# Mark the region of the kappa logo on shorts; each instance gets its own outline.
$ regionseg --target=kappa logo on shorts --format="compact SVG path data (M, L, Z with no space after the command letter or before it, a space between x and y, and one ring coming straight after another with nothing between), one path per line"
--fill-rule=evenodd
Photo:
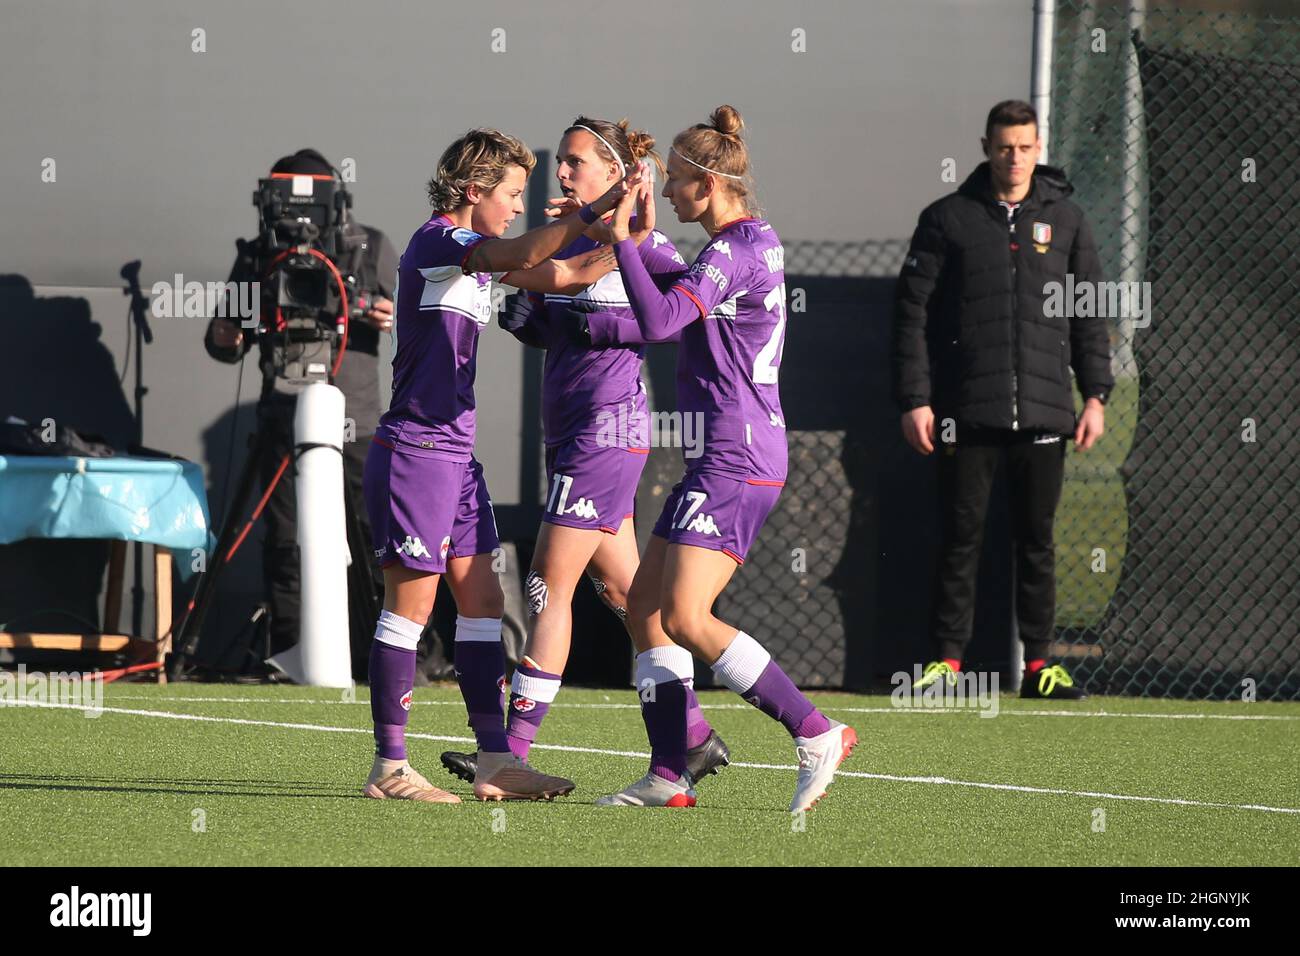
M411 709L413 697L413 691L408 691L400 698L399 702L403 709L407 711Z
M534 710L536 706L536 702L531 699L524 697L518 697L510 704L517 712L526 713Z
M722 535L712 516L702 514L697 516L687 525L686 530L698 533L718 536Z
M431 556L428 550L418 537L412 537L408 535L403 543L395 549L398 553L403 553L414 558Z
M1052 434L1050 435L1041 435L1034 438L1033 444L1038 445L1054 444L1061 440L1061 436L1058 434Z
M580 496L576 503L565 512L560 513L568 513L584 519L598 519L599 515L593 501Z
M720 531L712 516L703 513L701 509L707 498L707 493L694 491L684 494L678 506L676 528L706 535L722 536Z

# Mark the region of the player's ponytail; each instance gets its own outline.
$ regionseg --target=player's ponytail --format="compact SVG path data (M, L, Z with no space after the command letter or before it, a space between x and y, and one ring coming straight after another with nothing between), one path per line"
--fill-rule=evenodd
M565 136L575 131L586 131L595 137L594 151L605 162L621 164L624 170L630 170L640 159L649 158L662 173L665 169L663 161L654 150L655 140L647 131L629 129L629 120L625 118L616 123L579 115L564 132Z
M730 136L739 137L744 127L744 121L740 114L734 107L725 104L716 108L710 115L710 126L724 136Z
M688 165L698 179L712 172L725 188L738 198L753 215L758 211L754 195L754 189L747 146L742 136L744 122L739 111L729 105L721 105L712 111L709 123L697 124L679 133L674 139L672 148Z
M635 160L650 159L659 172L661 179L666 173L666 167L664 161L654 149L656 141L653 136L643 130L628 130L627 137L631 154ZM619 124L624 126L628 123L626 119Z

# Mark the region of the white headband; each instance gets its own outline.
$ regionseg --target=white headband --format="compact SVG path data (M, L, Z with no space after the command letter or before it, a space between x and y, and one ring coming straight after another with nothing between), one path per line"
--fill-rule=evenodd
M708 168L684 155L673 147L670 146L670 151L675 153L682 159L708 173L727 178L737 180L744 180L743 176L729 174Z
M617 150L603 137L593 129L584 125L578 124L572 128L579 128L589 132L604 144L614 158L619 167L621 178L626 176L626 169L621 159Z

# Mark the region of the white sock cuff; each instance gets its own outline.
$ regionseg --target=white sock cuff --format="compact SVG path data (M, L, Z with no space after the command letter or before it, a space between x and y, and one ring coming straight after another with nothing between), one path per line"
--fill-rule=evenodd
M562 680L551 678L542 678L526 674L521 666L514 671L511 686L512 693L540 703L552 703L555 699L562 684Z
M456 621L455 641L484 642L500 642L502 633L502 618L469 618L458 614Z
M379 616L374 637L376 641L404 650L416 651L425 626L384 609Z
M771 656L761 645L745 632L739 632L711 669L720 682L738 694L742 694L751 689L771 660Z
M652 647L636 656L635 685L641 689L647 680L654 684L664 683L680 680L688 683L693 681L694 665L692 654L684 648L676 646Z

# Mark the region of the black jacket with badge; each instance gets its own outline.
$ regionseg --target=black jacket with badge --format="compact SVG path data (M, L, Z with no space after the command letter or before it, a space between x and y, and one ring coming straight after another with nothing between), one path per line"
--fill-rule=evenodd
M1103 279L1095 243L1081 208L1068 198L1073 190L1061 170L1040 164L1034 172L1030 192L1010 224L1005 209L993 196L988 162L973 171L958 191L933 203L922 213L897 285L892 361L895 399L904 411L930 404L937 419L951 417L964 425L1070 434L1076 427L1069 369L1073 368L1083 398L1107 397L1113 385L1106 319L1048 315L1049 281L1065 285L1070 272L1076 285Z

